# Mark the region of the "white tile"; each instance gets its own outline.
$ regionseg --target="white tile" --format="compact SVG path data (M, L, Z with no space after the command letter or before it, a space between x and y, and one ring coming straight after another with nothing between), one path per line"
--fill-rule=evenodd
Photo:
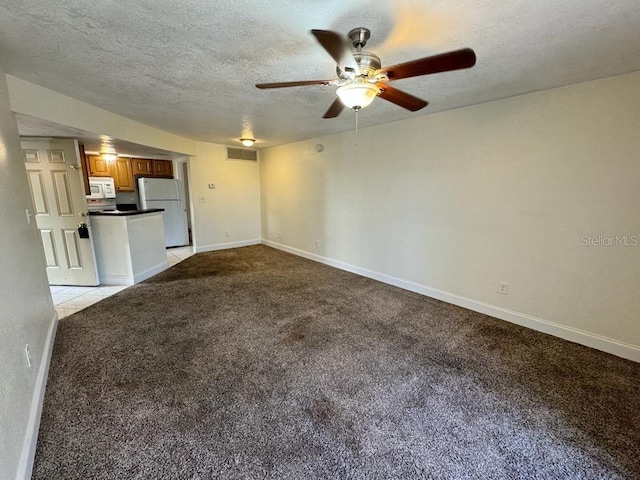
M192 255L193 255L193 249L190 247L184 247L180 248L177 248L169 250L168 249L166 253L174 255L179 258L183 259L187 258Z
M89 293L96 289L98 287L85 287L76 286L72 287L68 287L64 292L65 293L75 293L79 295L86 294L84 293Z
M186 246L182 247L178 247L167 250L168 251L172 252L185 253L189 253L193 252L193 248L190 246Z
M186 249L182 248L180 249L167 250L167 258L171 266L178 262L183 261L193 255L191 248ZM177 262L174 262L175 259Z
M177 256L173 254L167 254L167 260L170 264L172 262L176 263L182 260Z
M92 287L68 286L51 286L52 294L52 298L59 318L64 318L127 288L128 286L110 286Z
M75 298L64 303L60 304L60 308L82 309L87 307L107 297L88 295L82 295Z
M97 288L96 288L94 292L91 292L91 294L106 295L111 295L119 292L129 287L127 286L101 286Z
M52 298L54 305L58 305L65 302L70 300L79 296L79 294L76 294L63 292L61 293L54 293L52 294Z
M52 294L55 293L61 293L71 287L67 286L63 286L53 285L49 287Z
M80 309L68 308L58 308L58 307L55 309L58 315L58 318L61 319L80 311Z
M98 292L91 292L93 293L86 294L76 298L75 300L77 300L82 301L86 303L90 302L94 303L103 299L107 298L113 294L111 294L106 293L102 294Z

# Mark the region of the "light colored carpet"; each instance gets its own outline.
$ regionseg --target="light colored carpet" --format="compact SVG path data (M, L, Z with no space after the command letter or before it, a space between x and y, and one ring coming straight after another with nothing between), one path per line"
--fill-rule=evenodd
M640 478L640 365L495 319L262 246L198 254L151 279L119 293L61 321L54 348L36 456L34 479L203 479L208 478L271 479L343 478L350 479L423 478L444 479L623 479Z

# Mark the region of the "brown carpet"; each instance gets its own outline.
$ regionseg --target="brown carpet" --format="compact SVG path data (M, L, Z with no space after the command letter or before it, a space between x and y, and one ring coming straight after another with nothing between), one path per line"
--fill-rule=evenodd
M640 364L625 360L263 246L198 254L153 278L125 290L59 322L35 460L34 479L304 479L313 478L378 479L396 478L471 479L640 479Z

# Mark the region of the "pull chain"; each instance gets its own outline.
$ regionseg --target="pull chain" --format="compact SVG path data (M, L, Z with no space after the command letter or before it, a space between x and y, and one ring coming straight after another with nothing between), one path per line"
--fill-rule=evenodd
M358 128L359 110L361 109L356 109L355 113L356 115L356 119L355 138L355 145L357 148L358 144Z

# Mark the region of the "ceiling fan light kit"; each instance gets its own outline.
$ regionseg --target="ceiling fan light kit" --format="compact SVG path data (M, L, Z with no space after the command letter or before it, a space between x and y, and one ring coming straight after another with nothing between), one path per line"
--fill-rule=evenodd
M256 84L257 88L264 89L314 85L327 85L338 86L336 93L338 97L324 114L323 118L336 118L345 106L357 111L371 104L376 96L411 111L417 111L428 105L426 101L390 86L388 82L400 79L468 68L476 64L476 56L472 49L466 48L383 68L379 56L362 50L370 36L370 31L362 26L351 30L348 35L355 52L345 39L335 32L322 30L311 30L312 34L337 63L336 72L338 78L333 80L313 80Z
M336 92L338 96L344 105L355 110L358 110L366 107L372 103L374 99L380 92L380 88L370 83L354 83L339 87Z

